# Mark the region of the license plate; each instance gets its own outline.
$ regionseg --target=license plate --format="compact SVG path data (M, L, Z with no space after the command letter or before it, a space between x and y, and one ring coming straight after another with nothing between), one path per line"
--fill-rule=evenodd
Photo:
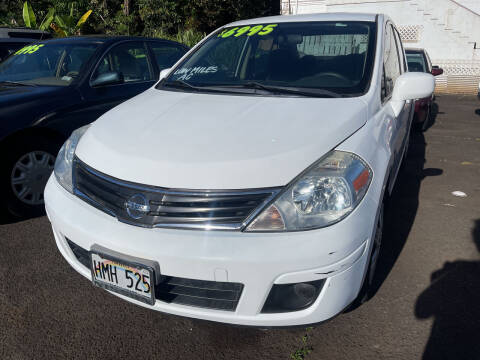
M134 263L106 255L97 253L91 253L91 268L93 284L102 288L119 293L151 305L155 304L154 280L155 278L153 268L142 264Z

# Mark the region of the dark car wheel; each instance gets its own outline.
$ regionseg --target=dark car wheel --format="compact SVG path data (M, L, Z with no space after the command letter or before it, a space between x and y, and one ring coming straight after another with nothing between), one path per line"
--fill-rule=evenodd
M49 139L29 136L8 145L4 151L7 153L7 160L1 172L1 185L6 194L6 202L7 210L13 214L18 216L25 217L38 216L44 214L44 206L43 191L50 175L54 169L55 158L60 146L57 142Z

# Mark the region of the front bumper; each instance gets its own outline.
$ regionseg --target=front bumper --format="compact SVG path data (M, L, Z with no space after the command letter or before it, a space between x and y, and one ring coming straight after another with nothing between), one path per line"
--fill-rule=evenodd
M98 246L120 253L158 263L162 275L201 280L240 283L245 286L235 311L215 310L156 301L153 307L115 293L125 300L151 309L182 316L241 325L262 326L286 326L310 324L324 321L338 314L354 300L362 284L371 244L370 240L374 226L377 203L367 195L357 209L344 220L332 226L318 230L290 233L250 233L219 231L202 231L142 228L122 223L89 205L63 189L52 175L45 190L46 210L51 223L58 248L70 265L87 279L91 280L90 270L79 262L67 243L66 237L87 251ZM313 305L304 310L282 313L260 313L273 285L313 281L321 279L326 280L321 292Z

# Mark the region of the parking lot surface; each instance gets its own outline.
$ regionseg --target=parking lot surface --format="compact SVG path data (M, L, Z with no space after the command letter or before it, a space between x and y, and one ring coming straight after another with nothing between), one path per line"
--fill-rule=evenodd
M47 217L19 221L3 214L0 218L0 359L289 359L327 359L480 359L480 101L471 97L438 96L436 115L425 134L417 132L412 135L408 156L399 176L390 204L376 293L367 303L328 322L311 328L278 329L264 330L231 326L183 318L155 312L125 302L92 285L69 266L58 253Z

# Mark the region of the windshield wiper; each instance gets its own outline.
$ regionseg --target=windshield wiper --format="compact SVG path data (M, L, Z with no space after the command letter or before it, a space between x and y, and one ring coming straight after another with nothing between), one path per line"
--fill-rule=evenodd
M4 85L21 86L37 86L34 84L28 84L20 82L14 81L0 81L0 85Z
M163 86L179 88L183 88L192 89L198 91L200 88L196 86L190 84L182 80L174 80L176 81L172 81L166 82L163 84Z
M307 91L294 88L290 88L275 86L260 84L262 83L251 81L253 82L249 82L242 84L238 85L239 87L264 90L270 92L275 93L279 93L296 95L310 97L328 97L337 98L342 97L342 95L328 90L320 89L314 89L314 91ZM237 87L237 85L233 85L233 86Z
M230 93L233 91L228 91L222 86L223 87L217 86L208 86L204 85L200 86L196 86L192 85L185 81L181 80L176 80L172 81L164 82L163 86L168 87L170 87L182 89L190 89L190 90L202 92L203 91L211 92L224 93Z

